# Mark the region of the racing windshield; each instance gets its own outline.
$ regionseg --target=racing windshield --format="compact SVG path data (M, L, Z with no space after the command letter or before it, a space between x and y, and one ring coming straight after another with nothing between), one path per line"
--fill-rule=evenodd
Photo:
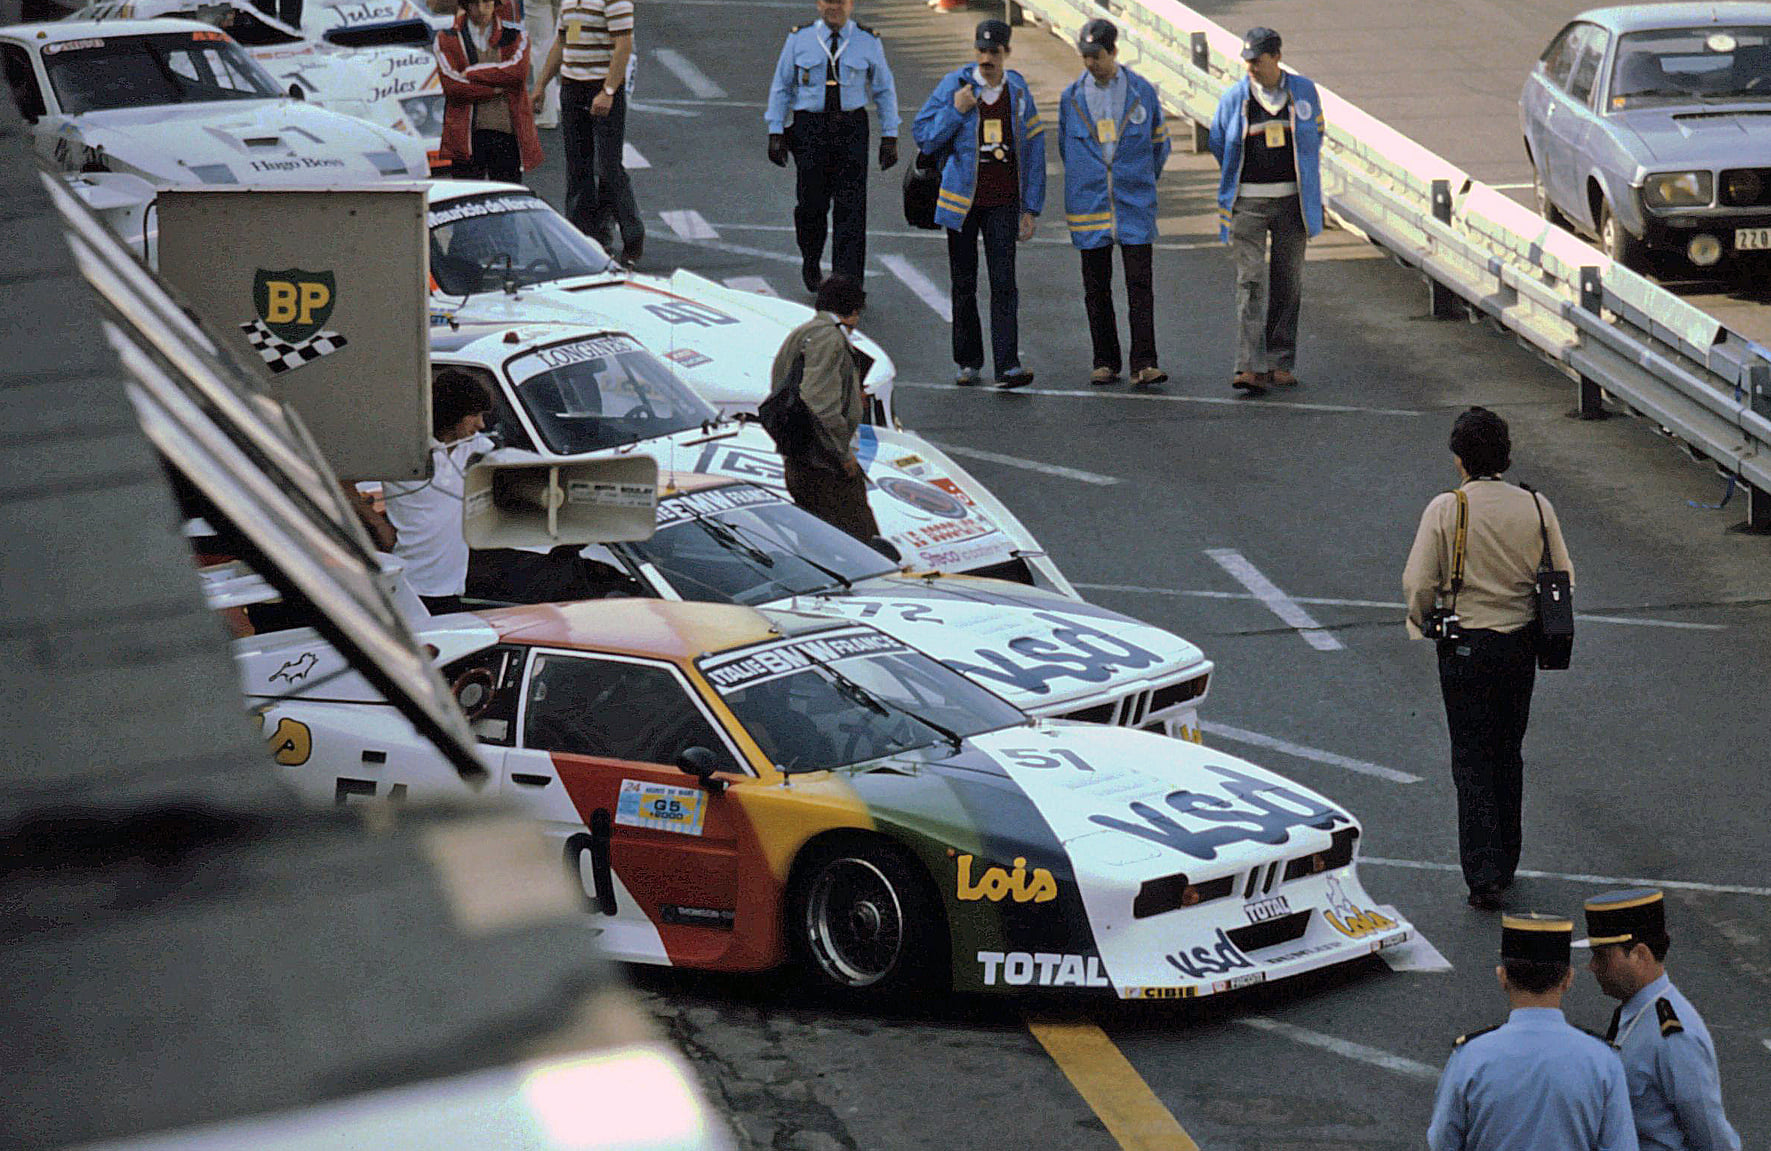
M503 192L436 204L429 212L431 273L443 294L463 296L608 271L615 266L605 251L536 196L525 193Z
M573 455L622 446L696 427L719 418L715 409L685 386L656 357L625 336L610 335L547 346L515 357L505 365L519 404L529 416L547 449L557 455Z
M1610 92L1612 108L1663 101L1771 100L1771 26L1708 26L1629 33L1620 38Z
M126 108L221 101L277 98L281 93L275 81L237 45L220 31L198 31L122 37L97 37L45 45L42 50L47 75L63 111L70 114Z
M944 742L950 734L961 738L1029 722L1019 710L931 658L869 628L826 631L701 658L697 665L742 725L773 763L786 772L820 770L861 763Z
M679 594L693 601L754 605L792 595L824 591L897 570L896 566L866 544L793 504L776 492L747 484L715 488L660 501L656 532L650 539L631 545L639 556L654 566Z

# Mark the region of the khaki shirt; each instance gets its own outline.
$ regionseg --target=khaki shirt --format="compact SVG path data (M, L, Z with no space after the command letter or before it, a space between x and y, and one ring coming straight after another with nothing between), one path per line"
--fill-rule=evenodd
M1568 572L1572 586L1573 570L1555 512L1548 499L1540 496L1545 528L1541 529L1532 494L1500 480L1471 480L1462 485L1468 501L1464 579L1455 607L1464 628L1512 632L1535 619L1535 580L1547 528L1551 568ZM1403 575L1409 637L1420 639L1419 622L1438 597L1449 601L1458 502L1452 492L1437 495L1425 508Z
M771 394L785 384L790 368L803 343L806 361L800 385L800 395L819 423L819 438L838 463L853 457L851 443L865 413L866 404L856 364L844 329L829 313L820 313L788 334L772 363Z

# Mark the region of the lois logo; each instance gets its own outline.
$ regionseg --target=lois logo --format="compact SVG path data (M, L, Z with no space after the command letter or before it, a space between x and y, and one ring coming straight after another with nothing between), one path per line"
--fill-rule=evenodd
M296 268L277 271L257 269L253 284L253 304L258 319L277 337L292 344L299 344L318 334L333 310L336 299L336 282L332 271L312 272Z
M1395 927L1397 922L1374 910L1360 908L1347 897L1337 879L1329 878L1329 901L1332 909L1323 911L1325 920L1338 932L1350 938L1358 938Z
M957 898L962 901L987 900L996 904L1007 898L1016 903L1045 903L1057 898L1057 885L1051 871L1036 867L1029 875L1024 857L1016 857L1012 870L996 867L986 867L976 881L972 879L973 855L958 855Z

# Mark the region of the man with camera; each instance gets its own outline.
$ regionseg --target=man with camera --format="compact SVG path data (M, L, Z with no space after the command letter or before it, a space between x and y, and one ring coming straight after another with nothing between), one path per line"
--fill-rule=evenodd
M1499 476L1510 467L1510 436L1505 420L1485 408L1473 407L1457 418L1449 439L1461 486L1435 497L1425 509L1403 575L1409 636L1436 640L1440 681L1447 716L1458 805L1459 852L1472 907L1498 909L1513 878L1521 850L1522 752L1541 639L1537 591L1540 570L1547 567L1572 579L1572 567L1553 506L1539 494L1504 482Z

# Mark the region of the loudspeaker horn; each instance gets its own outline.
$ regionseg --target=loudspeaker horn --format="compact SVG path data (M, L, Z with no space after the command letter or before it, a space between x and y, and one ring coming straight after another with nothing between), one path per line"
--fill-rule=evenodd
M655 526L658 464L651 456L627 456L569 463L529 462L473 465L466 474L463 534L471 548L529 547L633 541L651 537Z

